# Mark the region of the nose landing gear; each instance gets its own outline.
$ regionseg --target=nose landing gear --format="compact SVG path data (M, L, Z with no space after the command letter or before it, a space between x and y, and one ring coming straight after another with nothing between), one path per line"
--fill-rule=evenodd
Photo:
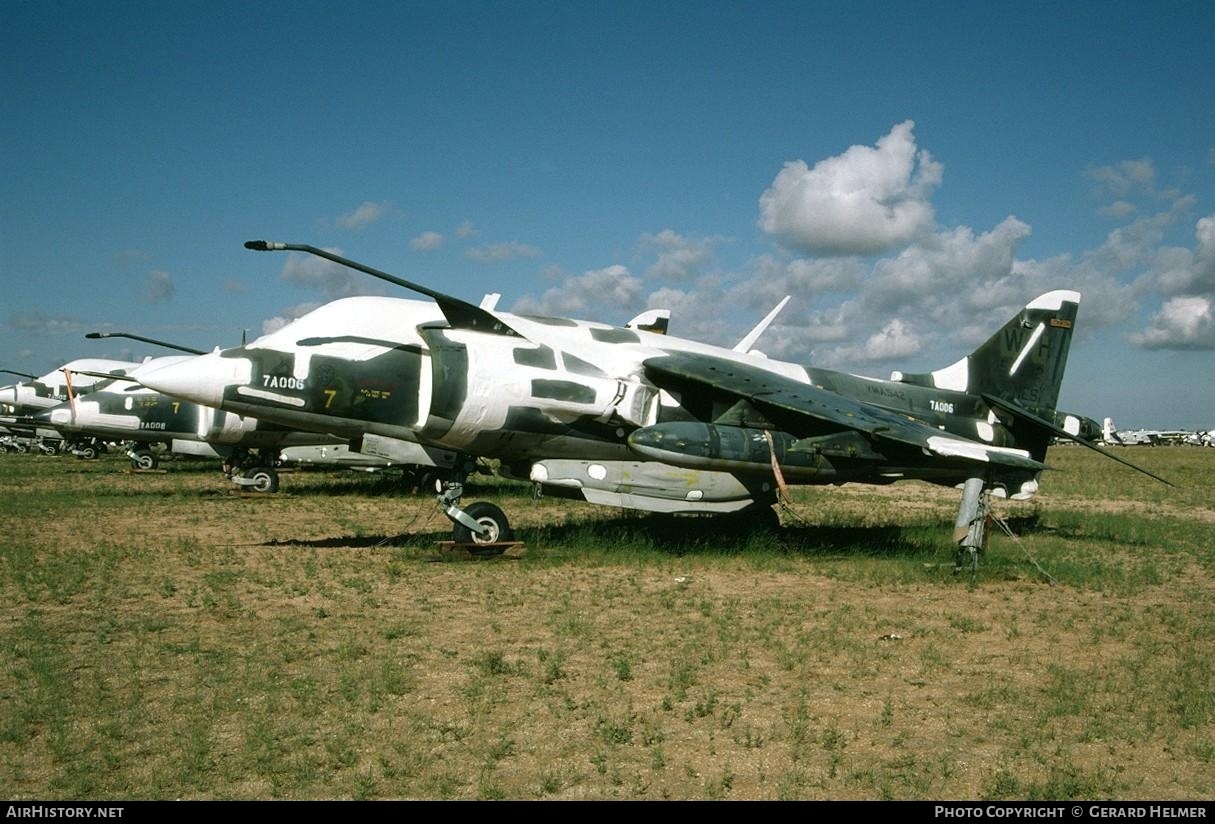
M464 488L463 479L443 482L442 490L436 499L441 510L453 523L452 541L457 544L467 544L486 545L513 542L513 535L506 514L497 506L487 502L475 502L462 509L459 504Z
M453 528L453 542L461 543L490 544L511 541L513 536L505 513L494 504L486 502L473 502L464 512L465 516L475 522L482 531L476 532L462 521L457 521Z
M138 470L150 470L155 469L158 465L158 458L154 453L147 449L138 449L131 447L124 453L130 460L132 468Z
M278 460L277 450L259 450L259 455L247 449L237 449L233 453L224 464L224 473L232 482L241 488L263 493L276 493L279 489L279 476L274 467Z

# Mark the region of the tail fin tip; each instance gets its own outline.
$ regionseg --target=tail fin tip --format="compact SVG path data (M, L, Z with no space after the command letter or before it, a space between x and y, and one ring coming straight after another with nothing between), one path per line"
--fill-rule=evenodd
M1025 309L1042 309L1052 311L1057 311L1061 309L1064 302L1079 304L1081 299L1080 293L1072 290L1055 290L1048 293L1042 294L1026 305Z

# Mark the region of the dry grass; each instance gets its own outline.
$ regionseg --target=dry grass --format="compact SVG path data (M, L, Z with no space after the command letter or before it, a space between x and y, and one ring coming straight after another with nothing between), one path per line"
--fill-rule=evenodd
M1185 484L1170 492L1077 449L1063 449L1037 503L1004 506L1024 543L995 538L976 581L950 574L949 534L958 493L919 485L802 490L777 536L724 535L700 522L663 523L562 501L531 501L515 486L481 490L509 512L530 549L521 561L434 562L434 545L448 530L431 501L397 494L368 476L287 475L279 497L235 495L213 474L178 465L161 475L133 476L115 458L90 464L62 458L0 455L0 786L9 798L902 798L1039 797L1210 798L1215 781L1215 675L1209 655L1215 631L1214 449L1146 449L1124 453ZM1028 552L1061 583L1050 586L1026 558Z

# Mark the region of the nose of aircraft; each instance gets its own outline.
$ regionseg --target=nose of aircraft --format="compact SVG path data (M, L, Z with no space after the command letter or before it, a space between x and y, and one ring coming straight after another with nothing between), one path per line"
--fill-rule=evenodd
M216 407L221 403L226 387L247 384L251 377L251 363L248 359L239 357L223 357L221 352L216 351L205 355L189 358L173 358L171 362L140 372L137 378L147 387L171 396L182 398L207 406Z

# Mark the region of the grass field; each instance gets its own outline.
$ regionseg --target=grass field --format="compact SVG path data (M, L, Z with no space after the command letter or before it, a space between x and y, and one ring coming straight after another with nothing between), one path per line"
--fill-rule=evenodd
M995 535L976 577L952 574L951 531L959 492L916 484L798 490L779 533L730 534L709 521L661 521L555 499L530 500L528 488L487 481L464 500L492 499L507 511L529 550L523 559L437 560L435 545L450 529L430 499L404 495L371 475L285 474L280 496L238 494L210 467L172 463L166 473L134 475L120 456L89 462L63 457L0 454L0 796L11 798L732 798L1215 798L1215 449L1145 447L1120 452L1176 482L1172 490L1079 448L1056 448L1036 502L996 504L1020 540Z

